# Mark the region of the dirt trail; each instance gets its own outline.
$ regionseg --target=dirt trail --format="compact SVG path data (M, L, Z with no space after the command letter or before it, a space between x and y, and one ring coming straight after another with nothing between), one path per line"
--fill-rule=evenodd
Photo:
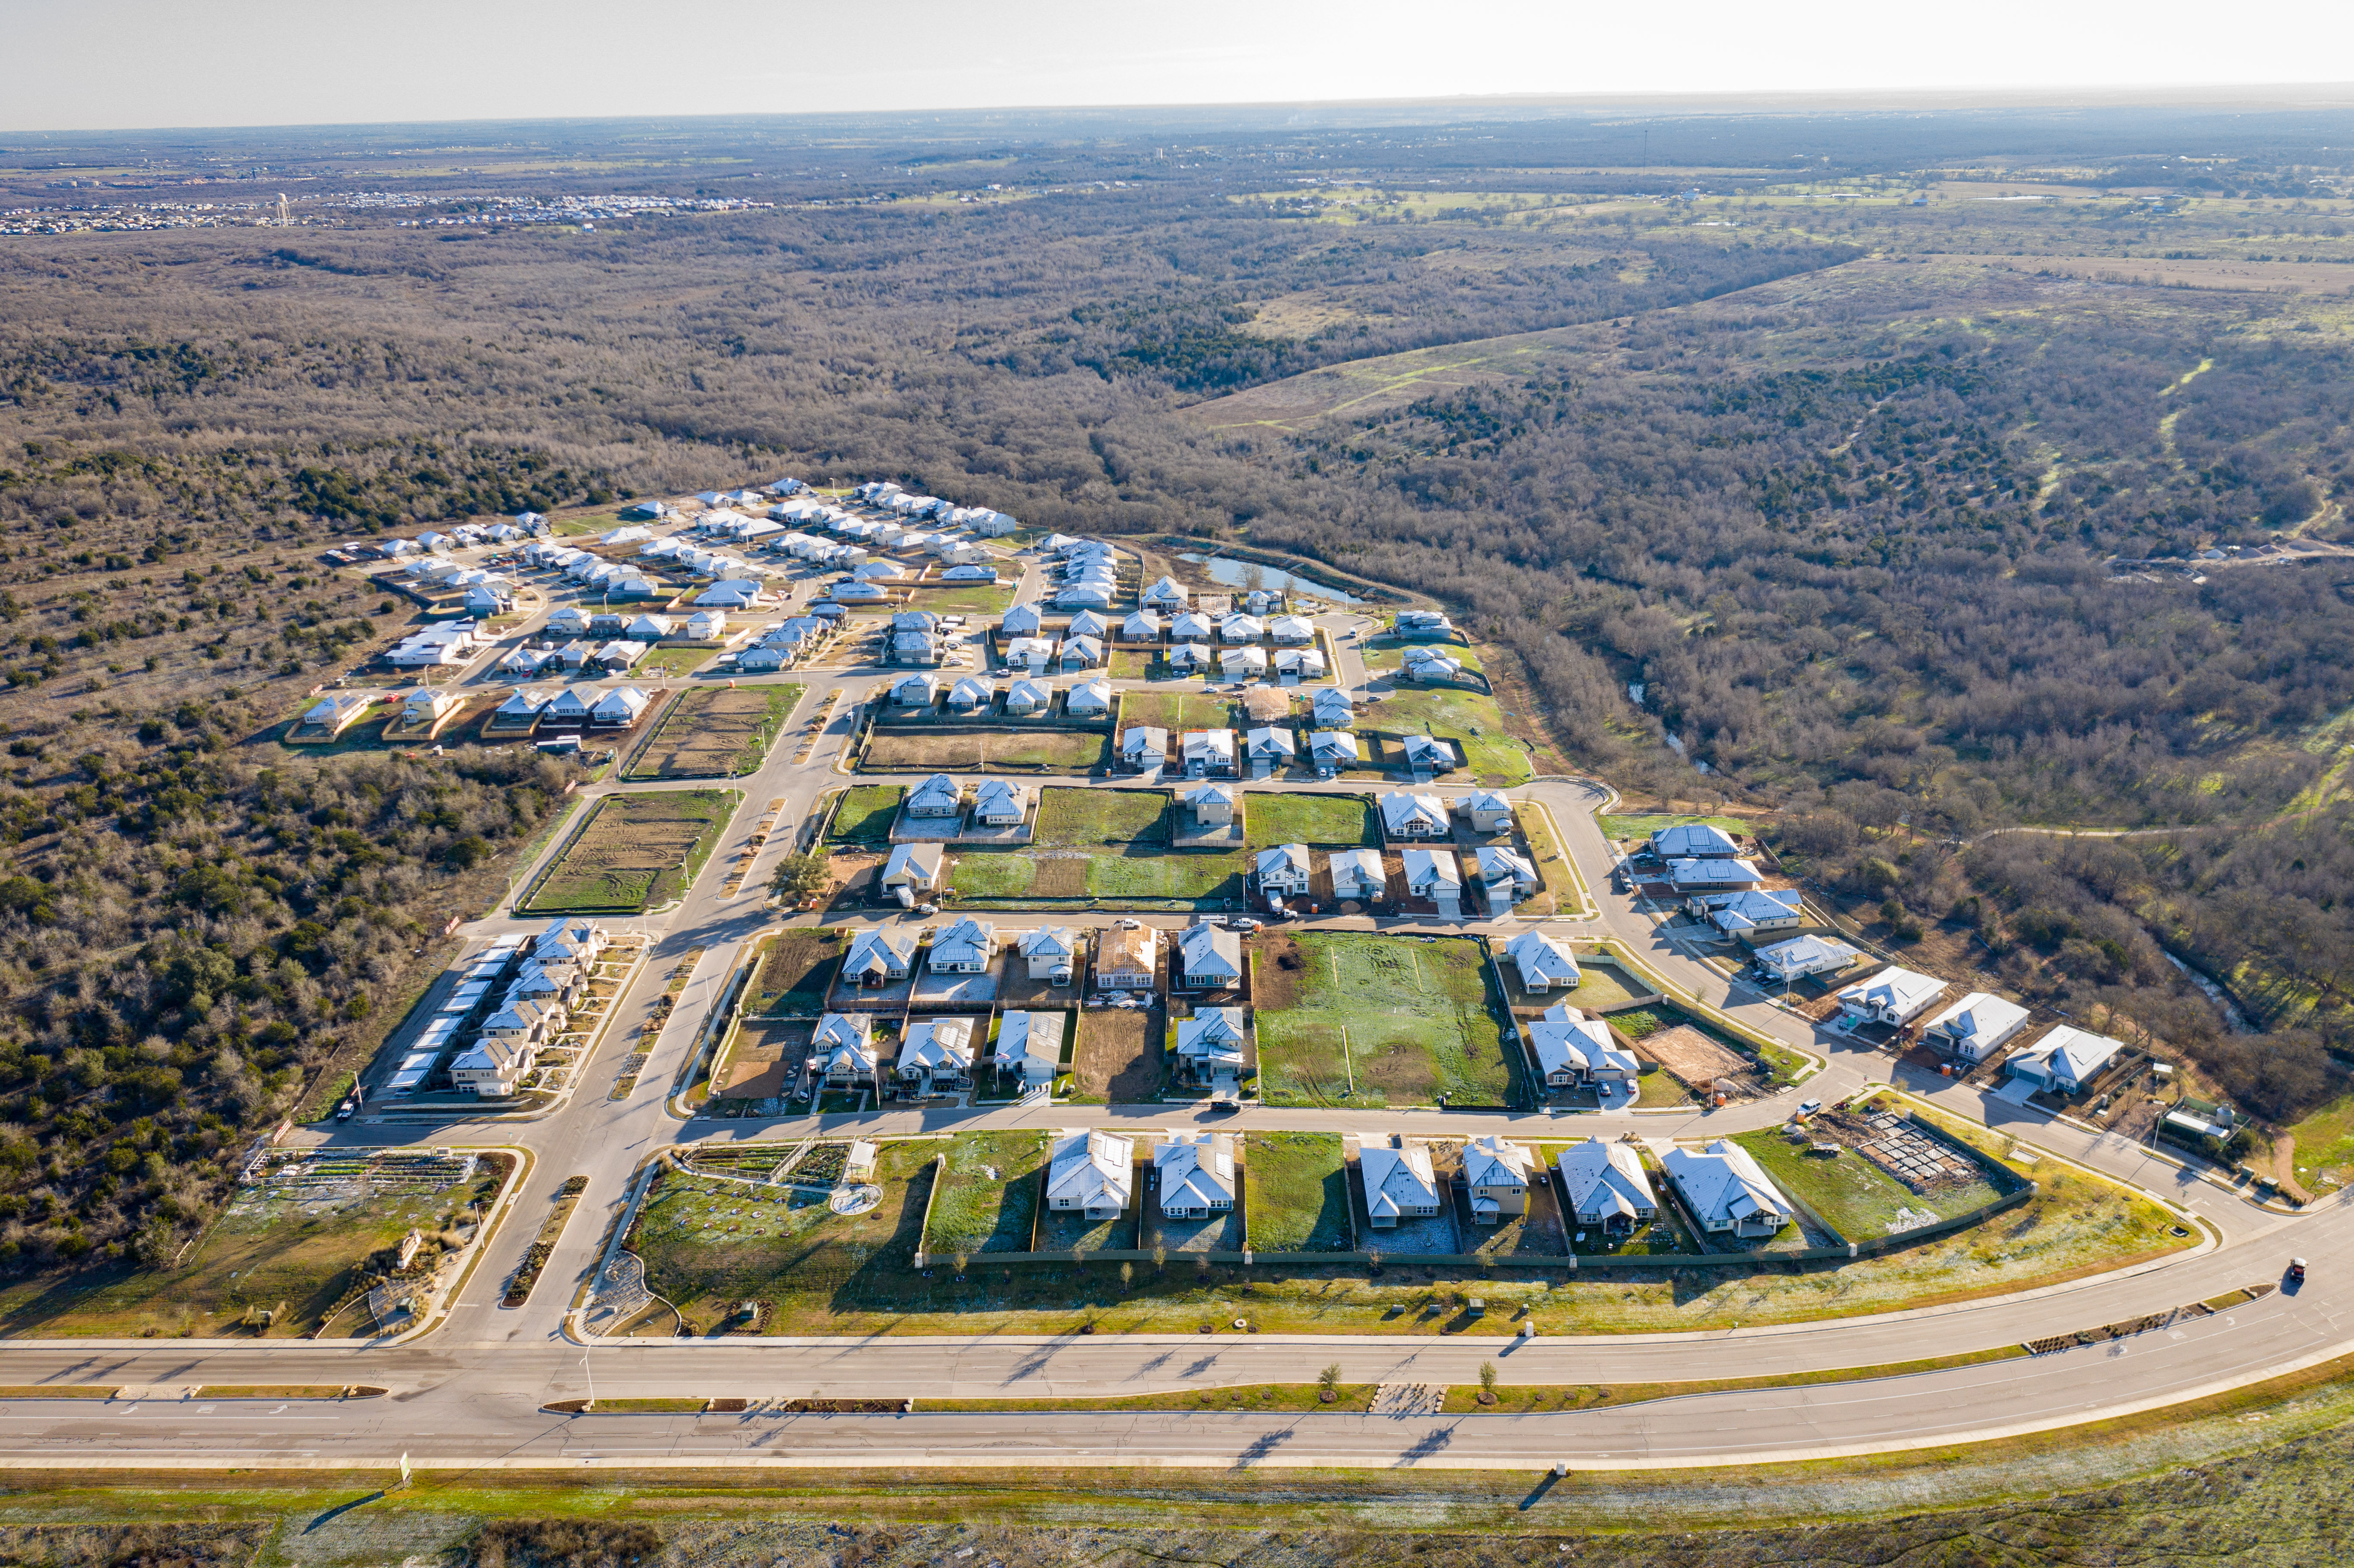
M2295 1161L2296 1143L2293 1134L2285 1132L2275 1136L2273 1144L2274 1176L2281 1189L2300 1204L2312 1202L2312 1194L2296 1181Z

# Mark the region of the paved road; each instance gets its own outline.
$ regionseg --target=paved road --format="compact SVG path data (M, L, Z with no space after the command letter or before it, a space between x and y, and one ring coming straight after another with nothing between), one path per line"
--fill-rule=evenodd
M2092 1419L2345 1351L2354 1224L2339 1203L2293 1220L2259 1209L2138 1147L2004 1105L1828 1034L1729 980L1664 931L1657 913L1608 890L1612 853L1593 819L1608 790L1579 779L1543 779L1518 792L1547 806L1599 907L1570 928L1615 940L1671 986L1825 1062L1808 1091L1825 1099L1888 1079L2049 1152L2156 1191L2211 1232L2196 1252L2098 1279L1935 1310L1717 1333L1511 1341L1491 1335L1012 1337L578 1344L567 1319L644 1160L674 1143L833 1132L1123 1124L1152 1128L1200 1119L1191 1107L905 1108L851 1118L686 1122L666 1102L745 944L779 922L764 907L764 879L836 772L861 698L888 673L855 667L777 676L811 688L703 873L676 910L620 924L647 933L652 951L567 1101L528 1123L380 1118L296 1135L343 1145L522 1143L535 1154L528 1201L578 1173L589 1186L527 1308L499 1308L498 1290L535 1237L528 1220L504 1227L437 1330L410 1342L16 1342L0 1345L0 1383L128 1385L159 1391L134 1403L0 1402L0 1449L20 1463L217 1463L224 1446L268 1462L378 1463L404 1451L427 1463L1022 1463L1112 1460L1180 1463L1495 1465L1708 1463L1893 1446ZM544 1414L544 1402L599 1395L885 1398L1078 1397L1288 1380L1337 1360L1347 1380L1465 1383L1491 1358L1513 1383L1632 1383L1751 1377L1895 1363L2004 1345L2199 1300L2276 1276L2292 1249L2316 1264L2311 1287L2114 1346L1881 1382L1723 1393L1581 1414L1444 1418L1183 1414L652 1416ZM1769 1100L1708 1112L1555 1117L1544 1113L1249 1110L1243 1125L1384 1132L1711 1136L1781 1120L1787 1102ZM702 955L629 1098L605 1093L673 968L695 948ZM176 1391L205 1386L381 1385L392 1397L337 1403L186 1400ZM737 895L720 891L768 802L786 801L775 831ZM795 760L800 727L836 684L846 697L805 759ZM1357 918L1330 924L1462 931L1472 923ZM1353 644L1335 638L1344 683L1365 686ZM470 929L482 938L539 925L499 914ZM834 923L908 918L883 914L822 917Z

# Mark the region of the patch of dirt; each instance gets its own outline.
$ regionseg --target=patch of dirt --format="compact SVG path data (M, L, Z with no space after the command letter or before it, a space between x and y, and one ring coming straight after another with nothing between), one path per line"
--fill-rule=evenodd
M1251 940L1257 955L1253 975L1255 1005L1263 1012L1297 1007L1305 972L1306 959L1294 937L1285 933L1264 933Z
M1160 1093L1164 1017L1159 1010L1099 1009L1083 1013L1074 1059L1075 1088L1082 1095L1101 1095L1113 1104L1140 1104L1150 1101Z
M1742 1077L1750 1072L1751 1065L1743 1057L1690 1024L1677 1024L1644 1036L1635 1046L1640 1055L1658 1062L1662 1069L1690 1088L1705 1089L1723 1077Z

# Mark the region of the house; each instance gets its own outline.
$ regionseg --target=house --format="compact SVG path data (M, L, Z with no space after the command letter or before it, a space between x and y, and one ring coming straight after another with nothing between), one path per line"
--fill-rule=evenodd
M498 1008L482 1022L482 1036L485 1042L500 1042L521 1049L538 1046L559 1032L566 1019L563 1011L550 1003L521 998Z
M1245 595L1243 602L1246 614L1264 618L1281 607L1284 599L1280 593L1267 589L1254 589Z
M1656 1218L1657 1199L1642 1164L1638 1146L1622 1141L1610 1143L1596 1136L1562 1150L1556 1157L1556 1168L1567 1208L1577 1225L1597 1228L1606 1236L1624 1236Z
M1096 677L1080 683L1072 688L1066 697L1066 714L1074 716L1100 716L1109 714L1114 699L1114 692L1109 681L1102 677Z
M908 709L927 709L933 705L939 694L940 686L937 679L928 673L917 673L901 677L889 687L889 702L892 706Z
M1368 1144L1360 1150L1360 1167L1370 1225L1377 1229L1394 1229L1401 1221L1437 1216L1440 1212L1441 1197L1427 1144L1409 1139L1401 1150Z
M1839 991L1838 999L1853 1012L1891 1026L1903 1026L1938 1000L1946 986L1944 980L1901 968L1893 967Z
M533 725L557 694L548 688L519 687L495 710L490 726L496 729L522 729Z
M1184 792L1181 797L1182 803L1189 810L1197 827L1210 827L1233 823L1235 806L1235 793L1232 787L1214 783L1204 783Z
M935 1092L944 1087L960 1087L970 1081L973 1063L972 1020L958 1017L921 1021L909 1024L896 1062L902 1081Z
M1046 1208L1055 1212L1076 1211L1094 1220L1115 1219L1129 1206L1133 1182L1133 1139L1098 1128L1070 1133L1055 1143L1046 1182Z
M1295 615L1278 615L1268 620L1266 627L1266 635L1277 646L1303 646L1314 640L1314 624L1306 618Z
M967 715L989 712L995 703L995 688L991 682L969 676L959 680L951 689L948 698L948 706L951 712Z
M974 823L992 827L1019 827L1027 812L1029 801L1028 787L1007 779L995 778L983 780L976 786L971 818Z
M1317 726L1332 729L1345 729L1352 726L1354 719L1354 705L1348 694L1338 687L1316 692L1311 703L1311 720Z
M1322 652L1311 648L1288 648L1278 650L1274 656L1274 669L1278 679L1293 684L1302 681L1320 680L1326 673L1327 667Z
M1076 931L1071 927L1051 926L1020 933L1015 948L1026 965L1027 978L1057 986L1069 985L1074 976L1080 941Z
M1474 832L1483 834L1510 833L1513 826L1513 808L1508 798L1496 790L1479 790L1455 800L1455 810L1466 819Z
M1318 730L1310 735L1310 760L1319 772L1327 776L1357 766L1362 759L1359 745L1353 734L1344 730Z
M1236 747L1235 733L1230 728L1183 732L1182 748L1184 770L1188 777L1233 777L1236 771Z
M652 701L652 694L632 685L608 689L590 705L588 726L593 729L625 730L632 726Z
M1168 612L1182 612L1190 601L1190 592L1172 577L1164 575L1144 590L1140 600L1148 609Z
M722 609L699 608L686 620L686 631L688 638L695 641L714 641L723 637L728 624L727 617Z
M840 1087L874 1083L878 1058L871 1039L871 1018L864 1014L825 1013L813 1034L809 1059L813 1072L822 1073L827 1086Z
M1191 674L1205 671L1214 662L1214 652L1205 644L1198 642L1184 642L1172 647L1166 657L1173 672L1179 674Z
M501 658L494 667L501 675L513 679L528 679L552 664L561 664L554 650L518 646Z
M1499 845L1479 846L1475 853L1478 871L1491 912L1501 913L1518 902L1535 895L1543 882L1532 863L1518 853Z
M1212 623L1206 616L1193 612L1178 613L1171 622L1170 634L1172 641L1179 643L1206 643L1211 640L1213 632Z
M1458 765L1452 743L1421 735L1409 735L1400 738L1407 769L1419 776L1431 776L1453 770Z
M2026 1008L1986 992L1972 991L1940 1012L1922 1028L1924 1040L1968 1063L1980 1063L2018 1033L2030 1020Z
M896 897L903 906L912 906L917 895L929 894L938 887L943 860L938 848L928 844L904 844L895 846L884 867L878 883L885 892Z
M1440 799L1434 795L1391 791L1378 800L1385 833L1390 839L1425 839L1450 837L1451 830L1447 810Z
M1058 1070L1061 1038L1059 1013L1034 1013L1024 1011L1011 1011L1001 1015L992 1051L994 1067L1001 1077L1018 1075L1025 1087L1051 1085Z
M1363 903L1379 900L1385 895L1386 874L1381 853L1368 848L1333 852L1329 858L1335 899Z
M1527 1026L1532 1051L1549 1091L1586 1086L1603 1091L1606 1097L1633 1084L1640 1075L1640 1064L1632 1054L1617 1047L1606 1022L1589 1018L1559 1003Z
M1221 1075L1238 1077L1246 1064L1246 1023L1242 1009L1235 1007L1199 1008L1192 1017L1177 1021L1174 1049L1184 1081L1197 1085L1209 1085Z
M1182 985L1188 990L1228 989L1241 984L1243 957L1239 934L1218 926L1199 922L1183 929L1178 940L1178 963L1183 977Z
M1775 982L1787 984L1816 974L1835 972L1862 959L1861 951L1837 939L1809 935L1791 939L1757 950L1754 960L1760 973Z
M2124 1047L2120 1042L2064 1024L2052 1030L2032 1045L2012 1054L2003 1065L2011 1077L2034 1081L2045 1090L2073 1096L2093 1080Z
M696 596L697 608L704 609L746 609L754 607L761 601L761 585L756 580L741 577L720 579Z
M994 584L998 581L998 573L993 566L975 561L949 567L940 574L943 582Z
M1254 645L1222 649L1218 652L1217 659L1221 678L1232 681L1257 679L1265 676L1268 666L1268 659L1265 650Z
M1109 609L1113 591L1109 585L1092 581L1082 581L1068 585L1056 593L1054 602L1057 608L1071 609L1076 608Z
M1494 1225L1506 1216L1526 1213L1530 1173L1537 1165L1529 1149L1491 1133L1472 1139L1466 1144L1461 1163L1475 1223Z
M928 968L934 973L984 973L996 954L995 925L966 915L934 937Z
M616 639L599 647L583 666L592 666L607 673L618 673L626 671L643 659L647 652L645 644Z
M1003 710L1008 716L1030 716L1046 713L1052 708L1054 688L1044 681L1023 677L1013 682L1008 690Z
M907 816L935 819L956 817L962 809L962 789L946 773L937 773L926 779L908 793L904 807Z
M550 727L581 727L588 724L599 689L593 687L567 686L548 702L540 714L540 723Z
M1273 896L1304 896L1310 890L1311 880L1310 852L1304 843L1287 843L1262 850L1256 858L1255 872L1259 889L1263 895Z
M795 654L792 647L780 643L766 643L746 649L737 655L735 667L741 673L759 673L778 671L786 667Z
M1159 929L1138 921L1109 927L1099 936L1093 979L1097 989L1151 992L1158 986Z
M1235 1139L1231 1133L1170 1128L1153 1150L1158 1204L1164 1220L1204 1220L1233 1210L1237 1188Z
M1557 987L1575 990L1582 978L1571 949L1564 941L1532 928L1513 938L1505 948L1505 954L1515 963L1523 991L1546 995Z
M1746 889L1732 893L1694 895L1685 900L1686 912L1706 919L1724 934L1734 937L1749 931L1794 927L1803 922L1803 895L1797 890Z
M1294 732L1288 727L1260 726L1246 731L1245 744L1250 760L1256 766L1288 766L1296 758L1297 743Z
M455 692L422 686L404 698L398 725L407 728L429 726L464 705L464 698Z
M1424 610L1401 610L1394 618L1392 628L1392 634L1401 640L1445 640L1452 637L1454 630L1448 618L1442 613Z
M1734 891L1759 886L1764 878L1752 863L1738 859L1695 860L1680 858L1667 862L1667 879L1679 895L1702 892Z
M837 604L873 603L883 601L888 597L882 588L871 584L845 582L834 585L828 590L830 599Z
M1037 636L1043 624L1043 609L1034 602L1015 605L1008 609L1001 620L999 629L1001 639L1008 639Z
M623 629L624 634L631 640L650 642L658 641L672 635L675 623L670 617L649 613L642 614L629 621Z
M1465 667L1460 660L1427 648L1413 648L1406 652L1402 662L1402 673L1406 679L1426 683L1456 681L1461 674Z
M469 613L486 617L504 613L513 609L514 590L504 579L489 578L469 586L464 599L465 607Z
M1236 614L1228 616L1219 624L1218 634L1220 642L1235 645L1255 645L1262 641L1267 634L1267 625L1262 620L1247 615Z
M1711 825L1685 823L1655 830L1648 838L1646 848L1663 862L1678 859L1723 860L1740 859L1742 853L1736 841L1723 831Z
M1156 611L1147 609L1135 611L1125 619L1120 629L1121 640L1133 642L1156 642L1161 640L1163 629L1163 620Z
M1406 848L1402 858L1409 894L1413 896L1436 900L1452 899L1459 896L1461 886L1460 870L1452 848L1436 850L1416 846Z
M869 927L855 935L840 973L843 980L863 987L879 987L907 979L911 971L918 940L915 933Z
M452 1085L458 1091L488 1097L508 1097L515 1093L533 1063L534 1052L526 1047L484 1039L455 1058L450 1069Z
M1059 661L1062 670L1068 673L1097 666L1104 662L1103 646L1097 638L1087 636L1067 637L1061 644Z
M1108 623L1105 616L1092 609L1082 609L1072 617L1065 631L1066 639L1083 637L1102 641L1108 634Z
M1766 1238L1775 1234L1792 1219L1789 1204L1745 1150L1721 1138L1699 1151L1672 1147L1660 1160L1661 1167L1702 1229L1710 1234L1730 1233L1740 1238Z
M1169 733L1165 728L1145 726L1132 726L1122 732L1120 744L1123 765L1140 771L1152 771L1163 766L1168 758Z
M855 568L852 576L857 580L871 583L882 583L897 582L911 576L907 569L894 562L881 559L870 560Z

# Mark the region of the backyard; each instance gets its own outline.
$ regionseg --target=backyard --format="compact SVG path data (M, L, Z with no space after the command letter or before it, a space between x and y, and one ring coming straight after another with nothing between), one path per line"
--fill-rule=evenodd
M1338 1133L1279 1132L1252 1135L1244 1152L1246 1220L1251 1249L1260 1252L1335 1252L1351 1250L1350 1201L1341 1139Z
M641 678L658 676L673 677L684 676L703 668L717 657L719 650L715 647L670 646L656 647L632 668L631 674Z
M1532 771L1527 749L1509 734L1500 710L1492 696L1469 692L1445 690L1395 691L1365 709L1359 725L1388 736L1423 734L1457 742L1465 758L1459 779L1494 787L1511 787L1528 782Z
M1453 1107L1517 1104L1522 1073L1518 1044L1507 1047L1498 1022L1485 954L1474 941L1302 930L1265 934L1251 944L1261 1066L1261 1096L1267 1105L1428 1105L1443 1094Z
M1378 822L1369 799L1359 795L1251 791L1241 797L1247 845L1254 849L1288 842L1300 842L1321 848L1352 848L1382 844Z
M756 771L805 690L798 684L776 684L747 687L699 686L675 697L644 746L635 754L624 777L632 780L734 777Z
M1162 727L1172 732L1172 747L1178 734L1184 730L1228 727L1234 723L1230 705L1225 697L1202 692L1179 690L1143 692L1131 690L1122 693L1119 722L1121 728L1137 725Z
M873 730L858 766L864 771L889 772L937 770L1087 773L1102 760L1108 739L1105 731L976 726L913 730L882 727Z
M889 832L905 795L905 788L896 785L863 785L846 789L831 823L828 842L881 845L888 842Z
M691 885L742 797L737 790L707 789L608 795L600 800L580 830L515 907L524 916L573 913L635 914L683 894Z

